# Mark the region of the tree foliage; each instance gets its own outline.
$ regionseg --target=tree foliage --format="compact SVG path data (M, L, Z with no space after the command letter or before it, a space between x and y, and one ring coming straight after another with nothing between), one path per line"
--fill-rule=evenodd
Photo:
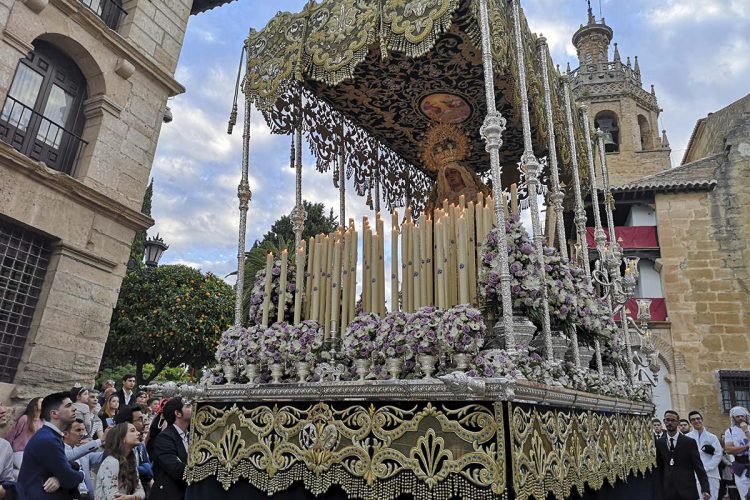
M182 265L163 265L146 272L131 272L126 275L122 283L117 305L113 313L108 340L105 347L103 367L110 368L133 363L138 383L150 383L166 368L187 365L199 368L207 364L213 359L215 348L222 332L233 323L234 297L233 289L222 280L210 273L203 275L195 269ZM149 363L154 365L148 374L144 374L144 367Z
M291 220L288 215L284 215L274 222L269 232L266 233L260 241L256 241L248 253L245 265L245 288L243 296L243 311L248 311L251 289L257 272L265 268L266 254L272 251L276 256L285 248L290 249L290 256L294 259L294 253L293 249L295 238ZM307 215L302 237L306 240L311 237L322 233L326 234L335 231L338 225L338 217L334 216L333 209L329 209L328 215L325 214L325 206L321 203L313 204L307 201L302 202Z

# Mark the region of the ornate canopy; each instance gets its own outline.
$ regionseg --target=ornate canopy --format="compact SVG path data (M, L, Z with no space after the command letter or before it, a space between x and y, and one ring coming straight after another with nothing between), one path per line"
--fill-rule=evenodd
M421 142L430 126L438 122L459 123L469 136L471 147L466 163L482 176L491 164L479 132L486 113L478 0L326 0L319 4L311 0L300 13L279 13L260 32L251 31L247 41L248 60L244 92L263 113L274 133L291 134L300 123L320 171L328 171L342 151L347 177L353 177L358 195L369 194L377 179L388 207L410 204L419 210L434 181L420 161ZM518 179L517 163L524 151L512 16L508 1L488 0L498 109L508 121L501 150L504 187ZM534 149L539 158L548 154L542 70L557 74L550 59L541 60L534 35L523 20L522 27ZM552 78L552 101L558 156L564 172L570 166L570 152L559 78Z

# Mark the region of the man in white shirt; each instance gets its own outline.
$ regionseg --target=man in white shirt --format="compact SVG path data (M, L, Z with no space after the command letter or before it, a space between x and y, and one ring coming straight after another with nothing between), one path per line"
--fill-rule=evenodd
M741 499L745 500L750 489L750 430L748 427L748 422L750 415L745 407L737 406L730 410L730 426L725 433L724 438L726 452L734 456L735 460L732 467L736 486Z
M722 447L717 437L706 429L703 424L702 415L697 411L691 411L687 417L693 428L687 435L695 440L698 448L701 460L708 477L711 496L711 500L718 500L718 493L720 482L720 476L718 467L721 461L723 452Z
M13 465L13 451L11 445L7 440L0 438L0 483L7 482L14 482L16 479L17 472ZM7 409L0 405L0 425L4 425L6 423L7 413ZM4 498L4 489L0 484L0 498Z
M98 445L102 443L98 440L88 443L88 445L79 446L82 439L86 432L85 425L81 419L76 419L63 433L63 440L65 445L66 457L69 461L74 462L80 467L80 471L84 473L84 480L79 484L78 489L81 497L91 499L93 499L94 489L90 474L89 453L97 449Z
M135 403L135 398L133 390L136 384L136 378L134 374L128 373L122 377L122 385L121 389L117 391L117 393L121 407L128 406Z

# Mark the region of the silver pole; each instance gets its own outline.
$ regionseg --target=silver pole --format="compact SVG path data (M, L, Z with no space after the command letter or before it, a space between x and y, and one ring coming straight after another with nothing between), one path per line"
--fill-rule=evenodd
M516 346L513 323L513 315L510 283L511 279L507 254L507 242L504 236L506 224L504 210L502 203L502 168L500 164L499 150L502 145L502 135L506 126L506 120L497 110L495 98L494 77L494 72L492 60L487 0L480 0L480 16L484 78L487 108L487 114L480 130L481 135L486 143L486 150L490 155L491 175L493 183L493 190L495 214L501 236L498 240L500 264L501 293L503 312L503 324L507 351L512 352L516 351Z
M579 108L581 112L583 125L589 171L589 180L591 188L592 209L594 217L595 227L594 237L601 256L604 252L604 243L606 237L602 229L598 205L598 192L595 167L594 166L588 112L588 107L582 104ZM598 338L595 342L595 352L597 369L600 375L603 375L603 366L601 354L601 346ZM585 261L584 265L589 277L590 275L588 256L588 251L584 256ZM585 235L582 243L586 243Z
M244 287L244 276L245 260L247 213L249 208L249 203L252 197L252 193L249 186L248 176L249 164L249 150L251 131L251 109L252 105L249 93L245 92L245 108L243 134L242 171L237 193L239 204L240 218L239 223L238 246L237 261L238 263L237 272L235 310L235 316L234 325L240 328L242 321L242 303Z
M534 154L531 136L524 56L524 52L522 40L518 0L512 0L513 16L519 78L524 146L524 152L521 159L521 167L526 169L526 177L528 186L531 215L533 238L537 256L540 263L540 275L542 282L541 290L543 311L542 322L544 340L547 360L553 360L551 329L549 313L548 292L546 284L546 274L544 266L545 259L537 195L537 189L539 181L540 164Z
M540 60L543 66L542 77L543 75L545 113L548 127L548 138L549 160L552 182L552 191L551 198L556 216L556 227L558 235L559 247L561 258L568 260L567 241L564 224L562 203L564 196L560 187L555 131L552 108L547 61L549 57L546 39L541 35L538 42ZM578 338L575 325L571 325L565 328L570 339L576 366L581 366Z

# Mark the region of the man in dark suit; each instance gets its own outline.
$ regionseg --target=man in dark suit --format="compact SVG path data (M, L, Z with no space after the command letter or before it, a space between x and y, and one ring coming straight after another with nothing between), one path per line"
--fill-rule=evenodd
M187 485L183 479L184 470L187 462L188 436L190 422L192 414L192 407L190 403L179 398L173 398L163 406L162 414L169 426L157 435L154 445L152 459L154 475L154 483L150 494L155 498L162 498L172 500L180 500L184 498Z
M84 474L73 467L66 458L62 429L67 428L75 419L75 411L68 393L54 393L44 398L41 407L41 418L45 423L30 439L24 451L24 456L17 483L19 498L26 500L57 499L71 499L77 492L78 485L83 481Z
M668 410L664 416L664 422L666 429L666 436L656 440L656 450L657 466L662 478L662 500L694 500L700 498L707 500L711 498L708 478L699 455L698 448L695 440L679 432L678 427L680 417L674 410ZM698 493L695 480L696 476L700 485L702 498Z
M136 378L134 374L129 373L122 376L122 385L120 389L118 389L116 393L121 407L128 406L135 404L135 399L134 388L136 384Z

